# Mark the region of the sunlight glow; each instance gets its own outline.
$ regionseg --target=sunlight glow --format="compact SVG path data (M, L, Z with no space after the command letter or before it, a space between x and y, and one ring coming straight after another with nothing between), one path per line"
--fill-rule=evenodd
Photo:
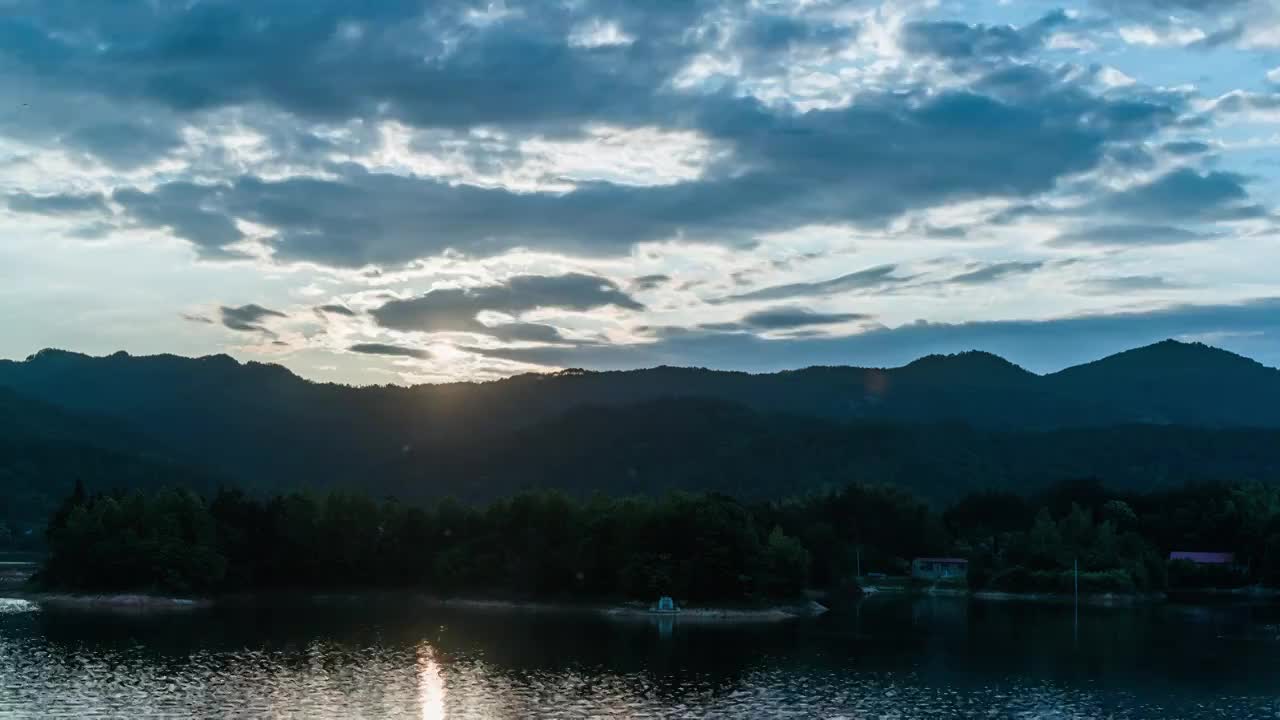
M417 674L422 720L442 720L446 717L445 704L446 691L440 665L436 662L434 648L424 643L417 650Z

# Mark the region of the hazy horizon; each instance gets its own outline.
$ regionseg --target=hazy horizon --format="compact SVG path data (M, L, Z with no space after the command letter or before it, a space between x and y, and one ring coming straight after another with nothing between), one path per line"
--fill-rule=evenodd
M1039 370L1031 368L1013 358L978 348L968 348L950 352L922 354L894 364L876 364L861 362L851 357L847 362L799 365L752 371L693 365L639 365L603 369L598 371L635 371L669 367L755 374L772 374L798 371L819 367L842 367L889 370L903 367L928 357L951 356L973 353L985 354L999 358L1036 375L1045 376L1135 350L1144 350L1168 342L1203 346L1209 350L1225 352L1256 362L1256 358L1207 343L1196 341L1188 343L1170 337L1157 342L1123 349L1063 366ZM64 352L99 359L105 359L122 353L133 358L170 357L191 360L218 356L229 357L239 363L255 362L278 365L285 368L302 379L317 383L334 382L311 377L295 371L283 364L261 359L240 360L227 353L212 353L201 355L184 355L176 353L157 353L135 354L123 350L100 354L86 353L67 348L43 348L22 358L11 359L17 362L30 362L43 352ZM424 383L391 382L343 383L357 387L395 385L410 387L416 384L438 384L456 382L494 382L514 376L496 378L446 380ZM536 369L530 372L556 373L561 370ZM1275 370L1276 366L1260 363L1264 367ZM571 368L581 370L591 370L587 368Z

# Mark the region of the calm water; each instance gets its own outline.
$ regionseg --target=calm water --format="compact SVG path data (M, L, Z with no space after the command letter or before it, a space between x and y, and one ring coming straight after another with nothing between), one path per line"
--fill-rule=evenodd
M1264 607L1162 608L1135 610L1084 609L1076 625L1070 608L974 603L959 599L874 599L824 618L768 627L661 627L648 620L623 625L585 617L424 610L382 600L316 608L293 604L152 616L109 615L41 609L23 601L0 601L0 717L58 718L62 717L549 718L1280 718L1280 610Z

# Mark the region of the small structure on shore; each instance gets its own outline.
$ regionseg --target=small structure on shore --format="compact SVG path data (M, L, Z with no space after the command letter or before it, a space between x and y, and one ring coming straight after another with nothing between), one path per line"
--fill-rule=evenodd
M1235 564L1234 554L1229 552L1178 551L1172 551L1169 556L1170 562L1181 560L1200 565L1231 566Z
M930 558L926 557L913 559L911 567L911 575L913 579L930 580L962 579L967 577L968 560L961 558L944 558L936 557Z
M673 614L681 612L671 596L662 596L655 605L650 608L650 612L662 614Z

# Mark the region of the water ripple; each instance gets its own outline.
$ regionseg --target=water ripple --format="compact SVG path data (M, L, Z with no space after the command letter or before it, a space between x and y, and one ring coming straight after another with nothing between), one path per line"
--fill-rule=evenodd
M1072 719L1278 718L1280 701L1273 690L1169 692L1167 685L1108 682L1106 673L1080 676L968 668L954 649L934 644L909 652L905 662L868 662L866 648L841 654L845 637L835 632L811 635L791 630L694 635L661 640L638 632L589 628L590 644L554 641L574 627L541 628L534 620L521 624L489 619L472 622L376 621L338 629L320 624L281 628L287 617L253 618L233 623L189 619L139 619L60 617L0 601L0 687L0 718L418 718L422 720L516 718L802 718L906 720L949 719L1067 720ZM1061 649L1033 650L1037 661L1062 661ZM899 649L879 649L877 655L894 655Z

